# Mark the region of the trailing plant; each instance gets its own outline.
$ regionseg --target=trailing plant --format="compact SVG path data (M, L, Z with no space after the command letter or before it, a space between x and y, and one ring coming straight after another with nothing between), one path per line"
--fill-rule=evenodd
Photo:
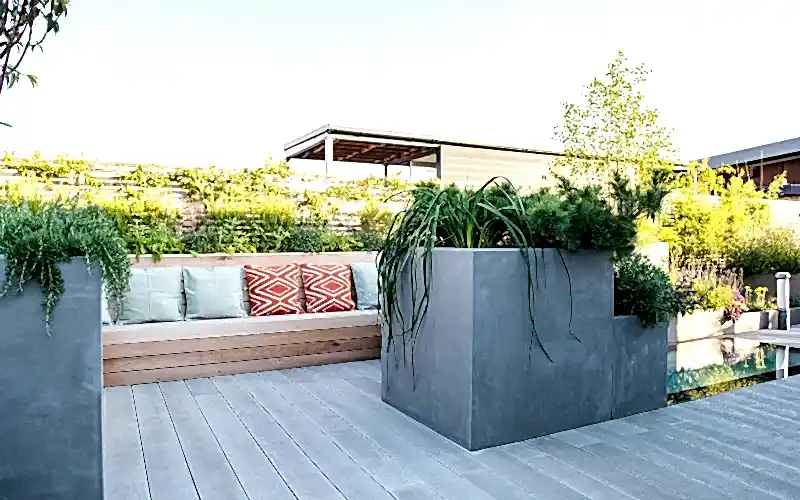
M16 205L0 204L0 255L5 255L5 280L0 287L0 298L9 293L21 293L30 282L37 281L41 287L44 297L43 306L46 329L49 336L52 315L65 289L64 281L57 264L76 258L84 258L90 270L96 265L101 270L105 294L110 300L121 301L126 293L130 276L130 263L125 243L114 223L99 206L82 206L74 201L57 200L52 202Z
M614 314L636 316L641 320L644 327L650 328L667 324L674 318L685 310L684 295L676 293L666 272L651 263L648 259L638 253L634 252L615 259L614 300Z

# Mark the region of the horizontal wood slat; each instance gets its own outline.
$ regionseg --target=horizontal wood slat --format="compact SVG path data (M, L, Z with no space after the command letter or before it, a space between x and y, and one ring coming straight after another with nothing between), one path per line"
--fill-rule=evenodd
M106 387L147 383L227 375L329 364L376 359L380 358L380 348L286 357L191 366L126 372L109 373L104 375L104 383Z
M378 311L349 311L347 312L302 314L279 316L254 317L220 320L202 320L130 325L108 325L103 327L103 342L105 346L128 343L136 343L148 341L189 339L219 336L270 333L298 332L338 328L348 328L378 325Z
M106 386L123 385L241 373L379 358L381 338L377 311L347 311L347 312L240 318L221 320L204 320L134 325L111 325L103 328L104 382Z
M369 338L318 341L301 343L202 351L173 354L169 354L110 359L104 363L104 373L122 372L212 364L241 361L300 356L355 350L380 348L380 339L374 336Z
M112 344L104 344L103 359L110 360L118 358L128 358L140 356L149 356L229 349L298 344L312 342L343 340L375 337L379 337L380 331L377 325L346 328L337 328L279 333L262 333L216 336L211 336L170 340L150 340Z

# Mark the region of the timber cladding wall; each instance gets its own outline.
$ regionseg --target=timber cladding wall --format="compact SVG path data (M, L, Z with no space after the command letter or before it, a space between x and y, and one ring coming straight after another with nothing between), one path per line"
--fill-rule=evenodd
M514 185L535 188L553 184L549 179L549 170L557 156L549 154L500 150L471 147L442 145L440 153L441 173L442 180L448 183L453 182L460 185L481 185L493 177L498 176L507 177Z

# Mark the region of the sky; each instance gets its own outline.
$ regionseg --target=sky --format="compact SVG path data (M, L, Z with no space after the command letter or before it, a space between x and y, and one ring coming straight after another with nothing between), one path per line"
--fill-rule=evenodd
M234 3L204 0L72 0L60 33L46 40L43 52L27 55L22 69L39 77L36 89L23 82L0 96L0 120L14 125L0 130L0 150L24 155L36 150L49 157L61 154L108 162L130 162L188 166L259 167L268 157L282 158L285 143L325 124L420 134L452 139L559 151L552 130L562 121L563 103L579 101L585 85L605 72L607 63L622 49L633 63L642 62L652 71L646 90L649 104L659 110L663 123L674 130L673 139L683 161L800 136L800 67L797 63L796 21L800 18L800 1L674 0L240 0Z

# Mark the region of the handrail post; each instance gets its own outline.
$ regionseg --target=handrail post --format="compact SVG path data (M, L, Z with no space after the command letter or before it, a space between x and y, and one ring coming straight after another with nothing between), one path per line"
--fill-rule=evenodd
M778 330L789 330L791 325L790 296L790 282L791 274L787 272L779 272L775 275L777 283L778 325ZM778 346L776 353L776 378L781 379L788 376L790 349L788 346Z

